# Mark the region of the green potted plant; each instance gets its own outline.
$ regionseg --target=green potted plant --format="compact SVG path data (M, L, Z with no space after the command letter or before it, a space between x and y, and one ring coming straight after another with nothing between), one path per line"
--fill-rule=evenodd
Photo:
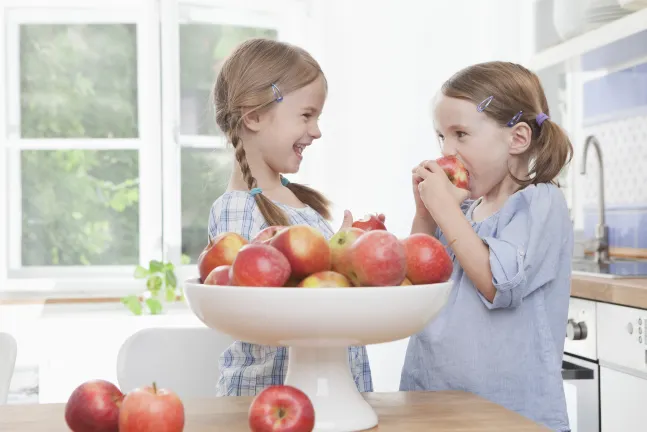
M148 268L138 265L135 270L134 275L136 279L146 279L146 291L140 295L129 295L120 300L134 315L143 315L146 310L151 315L158 315L163 313L163 307L164 303L170 303L184 300L184 296L181 287L178 287L174 264L170 262L164 262L152 259L149 263ZM183 255L182 258L182 264L187 264L189 260L188 257Z

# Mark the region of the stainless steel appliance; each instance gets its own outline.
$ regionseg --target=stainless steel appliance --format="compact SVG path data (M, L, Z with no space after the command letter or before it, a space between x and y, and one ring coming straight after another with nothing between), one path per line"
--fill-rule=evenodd
M596 302L571 297L569 305L567 328L562 367L562 372L571 432L600 432L600 377L600 371L598 362Z

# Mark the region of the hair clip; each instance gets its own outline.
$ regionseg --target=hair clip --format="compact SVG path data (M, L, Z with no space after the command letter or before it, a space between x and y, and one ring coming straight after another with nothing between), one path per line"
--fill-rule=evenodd
M548 115L542 112L541 112L537 115L536 119L537 123L541 128L542 123L546 120L550 118Z
M262 189L257 187L256 188L252 188L249 193L250 193L251 196L254 196L262 193Z
M489 105L494 98L494 96L489 96L489 97L482 101L477 107L477 111L479 112L483 112Z
M283 97L280 91L277 86L273 83L272 82L271 87L275 97L275 101L278 102L282 101L283 99Z
M511 127L515 125L520 119L522 115L523 111L519 111L507 124L508 127Z
M283 186L287 186L290 182L288 179L282 176L281 177L281 183Z

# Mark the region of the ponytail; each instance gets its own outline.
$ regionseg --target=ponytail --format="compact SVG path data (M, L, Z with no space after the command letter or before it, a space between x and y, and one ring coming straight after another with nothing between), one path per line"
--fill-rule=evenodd
M573 153L573 147L565 131L556 123L546 119L539 128L539 133L535 146L536 150L533 159L532 165L529 172L530 184L551 183L559 185L557 178L565 166L571 161Z

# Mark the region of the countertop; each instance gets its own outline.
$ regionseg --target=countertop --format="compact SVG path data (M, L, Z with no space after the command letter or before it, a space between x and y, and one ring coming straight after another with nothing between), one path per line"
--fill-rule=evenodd
M647 309L647 278L634 278L636 279L622 278L614 279L594 276L572 275L571 280L571 296L580 298L609 303L638 308Z
M379 418L379 426L371 430L383 432L539 432L548 430L521 416L502 407L470 393L454 391L442 391L440 392L415 392L365 393L364 397L375 409ZM225 397L221 398L200 399L185 401L185 432L248 432L247 413L252 397ZM16 405L0 406L0 430L15 432L69 432L64 420L64 404L36 404L34 405Z

